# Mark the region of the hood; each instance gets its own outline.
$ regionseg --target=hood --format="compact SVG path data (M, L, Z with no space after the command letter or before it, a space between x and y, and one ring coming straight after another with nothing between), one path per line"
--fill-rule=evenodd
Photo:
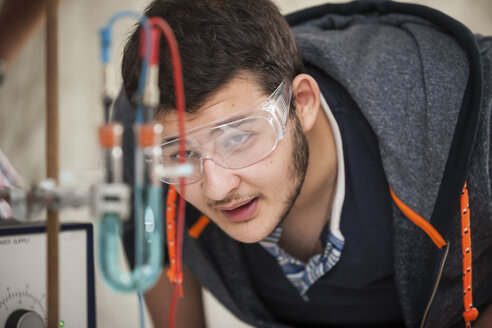
M377 135L383 164L390 187L402 201L432 224L445 237L450 219L457 212L460 192L466 179L470 157L477 129L482 93L482 84L480 56L473 34L459 22L435 10L417 5L378 1L323 5L295 13L287 17L305 62L324 71L340 83L348 92L357 104Z

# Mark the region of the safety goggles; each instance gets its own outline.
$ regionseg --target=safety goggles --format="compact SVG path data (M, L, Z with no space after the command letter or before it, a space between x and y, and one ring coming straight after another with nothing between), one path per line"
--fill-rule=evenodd
M191 164L193 168L192 174L184 178L187 185L201 180L203 169L203 162L208 159L225 168L232 169L240 169L256 163L266 157L275 149L278 142L284 136L291 98L291 92L290 83L282 82L277 88L264 102L231 117L195 128L186 132L185 143L185 163ZM180 164L179 148L180 140L176 134L165 138L171 140L161 144L162 154L162 163L165 168L173 168ZM179 184L179 178L173 177L162 177L162 181L169 184Z

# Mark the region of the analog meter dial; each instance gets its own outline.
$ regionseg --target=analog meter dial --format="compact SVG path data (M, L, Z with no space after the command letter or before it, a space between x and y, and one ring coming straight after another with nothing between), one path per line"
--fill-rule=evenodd
M24 289L13 289L10 287L6 287L6 289L0 292L0 322L4 325L0 325L0 328L42 328L46 327L46 314L44 305L45 303L45 295L34 295L27 284Z

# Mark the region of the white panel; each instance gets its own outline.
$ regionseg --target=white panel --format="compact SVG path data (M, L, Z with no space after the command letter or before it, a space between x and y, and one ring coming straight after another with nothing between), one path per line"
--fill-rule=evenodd
M0 327L4 327L8 316L17 309L22 309L37 312L46 321L46 233L28 233L8 236L0 236ZM88 327L87 288L87 238L85 230L70 230L61 232L59 238L60 257L59 261L60 283L59 287L60 293L60 300L59 319L64 321L66 327L83 328Z

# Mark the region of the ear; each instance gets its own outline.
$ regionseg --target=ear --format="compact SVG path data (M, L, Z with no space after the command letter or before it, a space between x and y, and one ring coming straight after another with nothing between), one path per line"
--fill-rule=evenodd
M320 109L320 89L313 77L307 74L300 74L295 77L292 83L292 90L296 103L296 111L302 126L304 132L309 131L314 125Z

